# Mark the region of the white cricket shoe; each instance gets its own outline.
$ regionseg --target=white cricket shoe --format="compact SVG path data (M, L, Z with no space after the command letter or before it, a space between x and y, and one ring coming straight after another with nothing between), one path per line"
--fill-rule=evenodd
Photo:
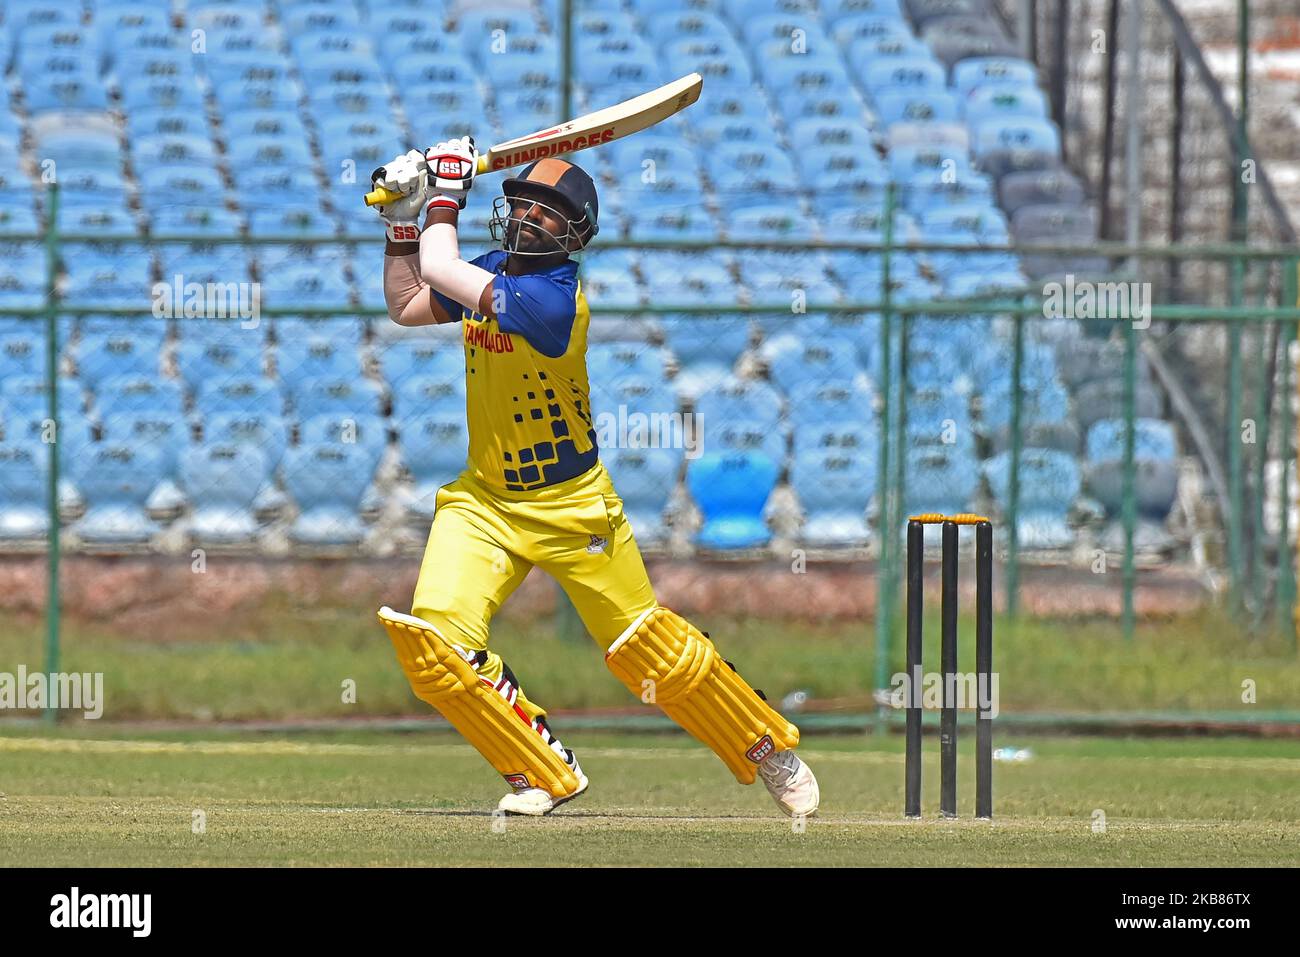
M532 816L544 816L562 804L581 795L588 788L588 780L575 759L570 764L579 782L577 789L564 797L555 798L546 790L539 788L529 788L507 794L498 802L498 810L508 814Z
M805 817L814 815L818 809L820 796L817 781L810 768L798 758L793 749L772 753L759 764L759 774L772 797L783 812L789 816Z

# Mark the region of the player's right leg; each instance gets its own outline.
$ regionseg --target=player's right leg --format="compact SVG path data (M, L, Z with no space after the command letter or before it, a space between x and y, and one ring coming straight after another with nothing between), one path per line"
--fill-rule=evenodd
M410 615L403 615L386 608L379 613L414 693L441 713L500 772L522 800L518 807L503 808L518 813L541 814L584 791L587 782L570 751L564 749L547 728L544 711L525 697L502 660L486 648L490 618L532 567L499 543L508 540L508 529L498 528L499 518L478 502L474 494L457 482L441 489Z

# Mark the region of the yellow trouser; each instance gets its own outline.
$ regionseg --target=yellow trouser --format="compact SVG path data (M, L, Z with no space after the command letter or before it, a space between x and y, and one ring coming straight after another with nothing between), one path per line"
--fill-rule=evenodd
M638 618L656 606L654 593L623 508L604 465L599 463L585 474L557 485L520 494L492 491L466 473L437 492L435 513L410 613L435 625L448 640L470 651L487 651L491 617L536 564L558 581L570 598L588 631L604 651ZM502 658L488 650L488 661L477 668L480 676L495 682L502 676ZM517 703L532 719L546 713L520 691Z

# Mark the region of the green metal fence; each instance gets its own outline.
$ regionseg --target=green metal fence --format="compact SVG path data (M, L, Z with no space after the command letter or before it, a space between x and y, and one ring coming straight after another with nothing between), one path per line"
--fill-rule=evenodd
M883 243L704 242L700 243L602 241L601 249L825 249L880 254L885 281L880 302L808 303L802 312L879 316L878 458L875 554L879 593L875 623L876 647L890 649L896 626L900 582L899 537L887 532L904 528L909 350L912 326L918 320L979 317L1012 325L1006 362L1011 374L1010 477L1005 506L997 519L1005 535L1000 555L1004 609L1009 617L1020 613L1022 556L1017 531L1021 497L1022 383L1026 339L1044 318L1045 289L1040 285L981 299L898 302L893 297L889 281L891 262L902 253L1026 252L1105 257L1128 264L1127 279L1164 275L1170 262L1231 271L1229 303L1163 302L1150 308L1151 330L1214 326L1226 330L1226 434L1220 437L1227 461L1227 501L1217 501L1227 549L1218 566L1230 581L1225 606L1247 626L1294 632L1295 562L1287 504L1292 498L1289 464L1295 460L1291 352L1300 315L1300 249L1239 245L1130 247L1121 243L1099 242L1087 246L971 247L896 242L892 227L895 196L889 192ZM1122 381L1124 438L1122 598L1121 628L1131 640L1137 625L1135 595L1139 587L1134 538L1136 519L1134 426L1139 357L1150 331L1124 320L1118 333L1123 345ZM47 304L39 309L0 309L0 314L44 319L50 420L60 424L58 316L114 315L139 316L144 310L65 306L55 294L63 239L52 226L41 235L0 235L0 241L43 242L47 261ZM58 671L60 614L58 485L61 465L58 441L48 443L50 523L48 547L47 671ZM632 311L646 315L695 315L703 322L717 315L776 316L792 313L790 303L709 305L687 302L658 302ZM357 241L293 236L218 239L192 236L147 240L149 244L225 243L357 247ZM1269 458L1280 462L1280 530L1272 536L1265 533L1265 464ZM264 316L384 317L384 311L343 306L334 309L266 308ZM1258 440L1247 455L1239 434L1248 381L1253 387ZM77 243L142 242L139 236L77 237ZM1243 336L1250 329L1262 345L1251 360L1243 349ZM592 315L627 315L629 310L591 302ZM48 223L58 222L58 190L53 187L48 197ZM887 685L888 654L878 656L877 688ZM1253 275L1257 304L1245 306L1247 279ZM1275 542L1271 567L1267 561L1268 540Z

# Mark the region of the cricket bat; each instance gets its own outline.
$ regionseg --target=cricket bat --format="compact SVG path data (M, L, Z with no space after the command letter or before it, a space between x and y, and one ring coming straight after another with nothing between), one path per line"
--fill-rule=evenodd
M515 167L543 158L590 148L617 140L650 127L679 112L697 101L702 90L703 78L699 73L693 73L623 102L521 137L496 144L478 156L477 174ZM401 194L378 188L365 195L366 206L386 204L401 198Z

